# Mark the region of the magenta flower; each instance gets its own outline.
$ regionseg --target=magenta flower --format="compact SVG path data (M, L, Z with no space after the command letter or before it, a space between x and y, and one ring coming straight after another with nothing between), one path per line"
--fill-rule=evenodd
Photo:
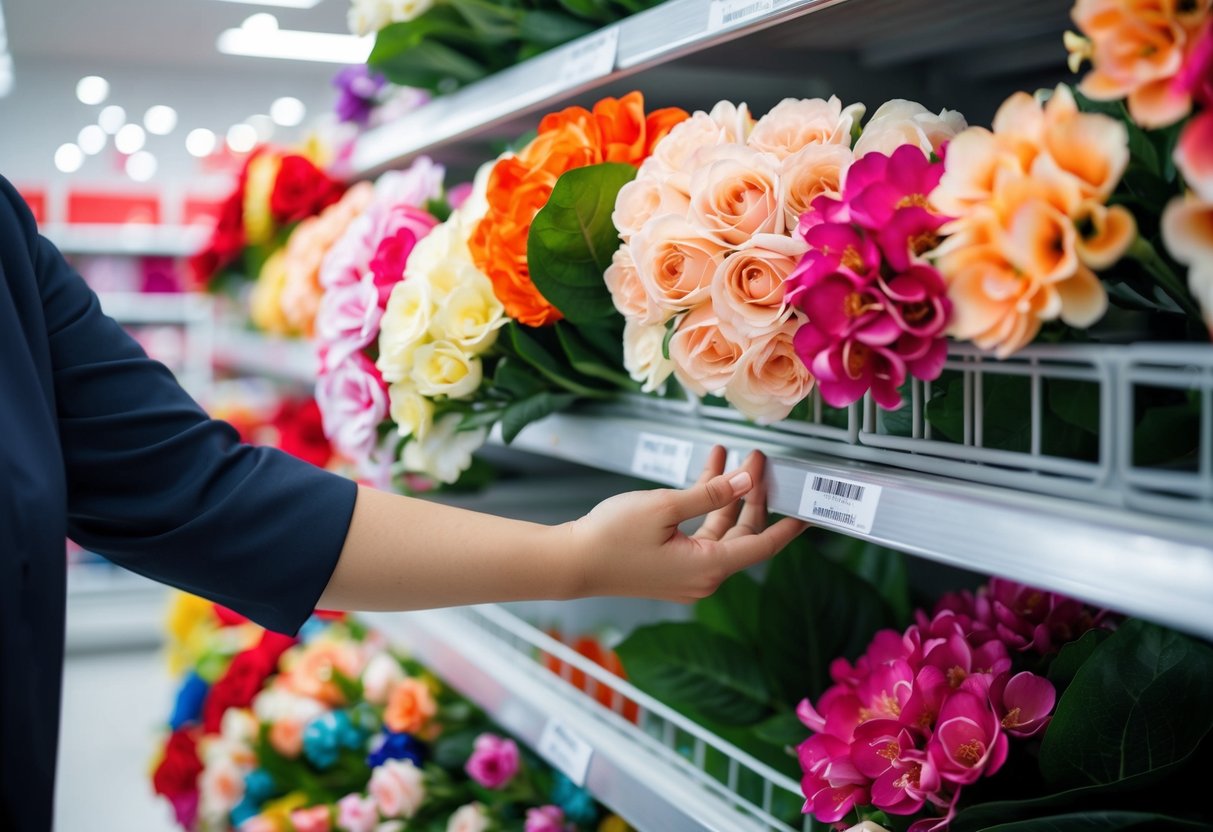
M519 749L514 741L493 734L485 733L476 738L473 752L465 766L465 770L473 780L486 788L497 790L506 787L517 774L520 768Z
M1010 648L1023 651L1032 650L1043 655L1053 652L1063 644L1077 638L1097 624L1100 618L1077 600L995 577L989 583L986 598L989 608L988 623L1002 641Z
M849 204L852 220L868 230L879 230L888 224L898 212L907 209L929 209L929 195L939 183L944 171L943 163L931 162L915 145L902 145L890 156L871 152L855 162L847 172L843 190L843 200Z
M564 832L572 826L566 826L564 812L560 807L553 805L547 805L528 809L526 814L524 832Z
M917 813L928 800L941 801L937 794L942 786L939 774L926 753L917 747L915 735L895 720L876 719L866 722L857 729L851 755L859 771L874 781L870 791L873 805L892 814L904 815Z
M801 327L794 338L795 349L817 380L823 400L832 407L845 407L857 401L870 390L878 404L887 409L898 409L902 404L898 387L905 382L906 366L895 351L886 346L866 344L856 336L843 336L841 340L833 340L810 321Z
M1029 672L1022 672L1012 676L1007 673L1001 674L994 679L990 688L990 698L996 712L1000 717L1002 727L1011 735L1019 737L1030 737L1045 729L1056 701L1056 689L1047 679Z
M414 227L400 227L394 232L383 238L370 261L369 266L374 286L377 290L376 297L377 304L380 309L386 309L387 301L393 287L403 279L408 259L419 238Z
M991 675L1009 671L1011 664L1005 645L994 639L975 647L957 630L955 634L931 647L925 654L923 660L925 665L939 668L944 674L950 687L956 689L973 674Z
M339 364L321 372L317 381L315 397L321 413L324 433L338 451L356 462L367 457L375 447L378 426L387 415L388 407L387 391L381 375L373 362L360 352L355 352Z
M1196 44L1188 55L1183 67L1173 80L1174 88L1180 92L1190 94L1194 100L1206 107L1213 107L1213 25L1208 25L1204 30Z
M1008 740L988 699L965 690L954 691L943 703L935 731L928 744L928 755L944 780L959 785L971 784L983 776L993 776L1005 761L1008 751Z
M815 734L798 747L798 757L803 771L802 790L806 798L804 809L823 822L832 823L841 819L857 805L865 804L870 800L869 782L851 762L850 744L826 734Z

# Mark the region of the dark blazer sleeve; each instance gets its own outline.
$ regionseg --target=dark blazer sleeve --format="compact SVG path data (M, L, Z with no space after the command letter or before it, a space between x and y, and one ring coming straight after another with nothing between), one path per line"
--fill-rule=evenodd
M311 613L336 564L347 532L356 494L355 484L276 450L242 444L231 425L207 417L162 364L149 359L137 343L101 311L97 297L51 243L37 234L32 215L9 183L0 178L0 193L15 208L24 229L39 287L50 351L59 435L68 490L69 537L132 571L223 603L272 630L294 633Z

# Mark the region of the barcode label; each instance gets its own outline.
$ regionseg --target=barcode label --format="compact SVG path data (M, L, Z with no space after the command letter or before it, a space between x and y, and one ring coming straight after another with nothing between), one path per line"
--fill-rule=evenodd
M546 725L538 743L537 750L550 764L564 774L579 787L584 787L593 753L592 746L559 720L551 719Z
M802 517L828 525L839 526L865 533L871 532L881 492L881 487L868 484L863 484L840 478L808 473L806 480L799 511Z
M596 33L577 40L564 47L559 76L560 82L567 87L593 80L610 74L614 70L618 44L619 30L617 26L611 26Z
M774 7L774 0L712 0L709 7L708 31L712 32L741 23L745 23L770 13Z
M638 476L655 481L680 487L685 485L694 444L688 441L643 432L638 439L632 464L632 472Z

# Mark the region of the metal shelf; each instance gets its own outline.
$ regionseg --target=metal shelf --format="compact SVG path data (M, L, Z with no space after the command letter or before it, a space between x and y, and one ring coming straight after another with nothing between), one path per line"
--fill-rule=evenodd
M97 295L105 314L123 324L197 324L209 323L214 313L213 299L209 296L196 293L168 293L102 292Z
M792 827L773 813L777 804L796 812L803 800L796 782L768 767L536 629L500 606L482 606L420 612L362 614L361 618L434 671L437 676L482 707L500 725L554 763L578 758L571 748L589 755L583 783L597 798L642 832L761 832L768 829L789 832L808 827L805 820ZM560 661L566 670L562 678L544 666L545 656ZM567 681L574 673L590 680L583 691ZM553 731L560 731L560 749L552 749L550 741ZM561 767L576 781L576 765ZM599 703L598 696L612 704L609 708Z
M163 643L163 624L167 606L169 589L163 585L110 564L72 564L67 571L67 601L65 625L65 647L68 653L90 652L155 647Z
M1000 73L1050 66L1064 71L1060 34L1067 24L1066 7L1051 0L1028 0L1012 5L953 0L671 0L475 83L358 137L345 174L355 178L369 177L425 152L452 163L473 165L488 159L491 140L514 137L534 128L534 114L585 98L583 94L615 94L637 85L627 77L645 71L643 89L682 107L708 107L722 96L773 104L784 95L855 95L857 75L880 79L884 97L905 96L931 100L929 88L913 73L895 72L896 65L950 55L963 62L973 49L988 57L990 46L999 47ZM742 37L741 51L719 48ZM670 67L673 63L692 56L694 66ZM1042 42L1056 48L1041 50Z
M169 226L126 224L121 225L87 224L70 225L52 224L43 227L40 231L64 253L82 255L148 256L185 257L195 254L204 246L209 230L200 226Z
M679 486L689 484L716 443L739 455L758 448L768 455L769 509L957 567L1018 580L1213 638L1213 521L1162 518L1129 509L1084 503L1062 497L968 482L805 450L794 439L741 423L709 422L692 413L642 413L604 408L554 416L527 427L513 443L513 447ZM869 531L862 531L813 516L804 500L814 476L843 481L864 488L877 499Z
M281 337L232 327L222 327L217 331L215 340L214 361L217 367L246 374L264 376L301 385L312 385L316 382L318 366L313 344L306 339Z

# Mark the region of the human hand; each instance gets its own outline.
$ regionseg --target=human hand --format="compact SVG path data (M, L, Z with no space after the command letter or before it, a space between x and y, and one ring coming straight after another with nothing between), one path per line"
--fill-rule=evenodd
M773 556L809 525L797 518L785 518L768 527L764 478L765 457L757 450L749 455L741 468L724 475L725 448L715 446L697 483L686 490L662 489L626 493L607 499L567 528L578 563L574 596L624 596L654 598L688 603L711 594L730 574ZM706 514L700 529L690 536L679 530L681 523Z

